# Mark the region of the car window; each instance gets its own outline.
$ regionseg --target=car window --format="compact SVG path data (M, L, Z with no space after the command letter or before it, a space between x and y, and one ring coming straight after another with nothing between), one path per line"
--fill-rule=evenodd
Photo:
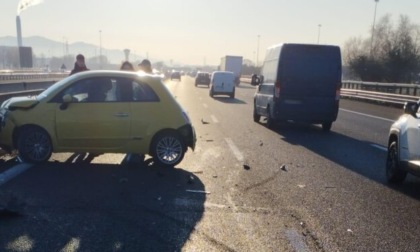
M52 102L62 102L62 97L68 94L73 97L73 102L115 102L122 101L120 87L117 82L116 78L101 77L96 78L91 78L80 80L74 83L62 91L57 96L53 98Z
M153 90L148 84L135 81L132 81L132 85L133 101L142 102L154 102L159 101L159 99L157 95Z

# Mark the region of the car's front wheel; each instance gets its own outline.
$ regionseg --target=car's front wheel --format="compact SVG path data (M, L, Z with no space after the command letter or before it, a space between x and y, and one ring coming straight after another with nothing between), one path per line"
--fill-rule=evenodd
M392 141L388 148L388 151L386 165L386 178L389 183L396 184L400 184L405 180L407 173L406 171L401 170L400 165L398 154L398 145L396 141L394 141L396 140Z
M184 144L182 138L178 134L174 133L161 133L155 137L151 146L151 154L153 157L154 163L159 166L168 167L173 167L180 163L183 158L185 153L185 149Z
M50 157L52 153L52 145L50 137L46 131L42 129L34 127L26 127L22 128L17 141L17 146L20 158L24 161L32 163L39 163L46 162Z
M257 112L256 107L254 104L253 115L253 121L255 122L259 122L261 117Z

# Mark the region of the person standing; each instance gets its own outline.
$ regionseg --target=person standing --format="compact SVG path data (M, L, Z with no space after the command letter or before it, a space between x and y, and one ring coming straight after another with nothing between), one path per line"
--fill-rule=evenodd
M144 59L138 66L139 66L140 70L146 73L152 74L153 72L152 68L151 63L148 59Z
M70 75L72 75L76 73L89 70L86 66L85 61L85 59L83 55L82 54L78 54L76 57L76 61L74 65L74 69L71 71Z

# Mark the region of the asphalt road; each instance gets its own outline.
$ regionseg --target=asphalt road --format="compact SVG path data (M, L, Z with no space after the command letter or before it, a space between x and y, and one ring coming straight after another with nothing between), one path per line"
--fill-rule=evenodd
M252 122L252 100L255 89L248 84L241 84L236 90L236 99L225 96L210 98L206 86L194 87L193 78L185 77L180 81L168 81L167 86L188 112L196 129L198 139L196 150L186 154L183 162L173 170L163 169L134 161L128 161L126 155L108 154L95 157L72 153L54 154L47 164L34 166L18 163L14 157L2 156L0 174L19 169L26 171L5 183L0 182L0 207L11 212L0 211L0 251L312 251L417 251L420 240L419 218L420 180L410 176L401 187L391 187L386 184L384 173L388 129L401 113L401 109L347 100L341 100L339 116L329 133L323 132L320 125L280 124L273 130L266 128L264 119L259 123Z

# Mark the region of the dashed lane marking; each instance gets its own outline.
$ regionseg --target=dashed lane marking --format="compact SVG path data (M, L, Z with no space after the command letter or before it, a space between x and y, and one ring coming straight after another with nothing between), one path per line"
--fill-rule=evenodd
M0 174L0 186L9 181L20 174L24 172L33 166L33 164L25 163L21 163L11 168Z
M217 119L214 115L211 115L211 119L212 119L214 123L218 123L219 121Z
M237 159L238 161L242 162L244 159L244 157L240 150L238 149L232 140L233 139L227 138L225 138L225 140L233 153Z
M341 111L345 111L346 112L360 115L368 117L382 120L390 122L394 122L396 120L393 120L386 118L375 116L367 114L362 113L349 110L344 109L340 109Z

